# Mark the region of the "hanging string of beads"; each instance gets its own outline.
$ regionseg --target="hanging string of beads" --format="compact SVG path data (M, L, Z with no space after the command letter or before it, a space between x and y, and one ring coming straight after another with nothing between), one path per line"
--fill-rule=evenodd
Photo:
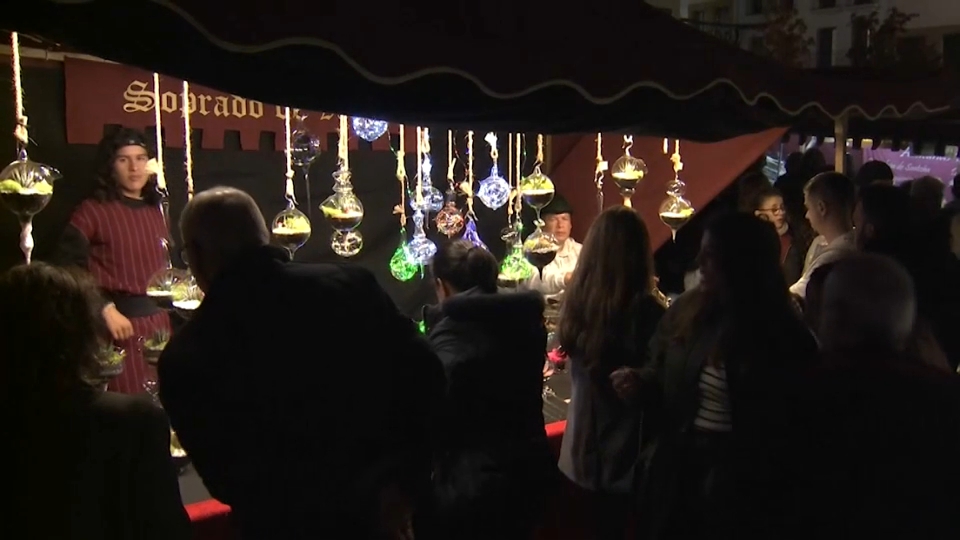
M9 210L17 216L21 229L19 246L27 264L31 263L34 245L32 218L45 208L52 197L54 182L61 177L60 173L52 167L32 161L28 156L29 135L28 119L25 111L19 36L15 31L11 35L11 63L13 84L15 124L13 132L16 143L16 159L0 172L0 199Z
M284 109L285 159L285 193L286 207L273 218L271 232L274 242L281 247L285 248L292 260L297 250L303 246L311 236L312 228L309 218L297 208L294 181L295 174L294 165L293 136L291 121L291 110L288 106Z
M632 203L631 198L635 192L638 185L645 177L648 172L647 166L642 160L631 155L630 151L634 143L632 135L623 135L623 144L624 154L614 164L612 172L612 176L618 187L623 200L623 206L632 207Z
M395 153L397 162L396 177L399 183L400 203L394 207L394 214L399 215L400 237L400 242L389 262L389 266L392 276L399 281L404 282L415 277L420 267L411 257L409 247L406 241L406 235L405 228L407 220L405 202L407 187L407 174L405 166L405 127L402 123L399 127L399 147Z
M324 216L334 230L330 243L332 250L341 257L352 257L361 251L363 244L363 237L358 228L364 216L364 209L362 204L355 194L351 180L352 174L349 168L349 132L348 117L340 114L339 119L338 160L338 168L333 174L335 182L334 187L334 193L323 202L320 207Z

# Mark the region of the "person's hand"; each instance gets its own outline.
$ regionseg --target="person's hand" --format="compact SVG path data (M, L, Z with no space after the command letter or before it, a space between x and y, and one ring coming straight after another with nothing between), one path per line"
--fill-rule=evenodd
M413 509L408 499L397 485L393 484L382 489L380 494L379 511L380 530L384 538L388 540L414 540L413 521Z
M543 371L543 378L546 379L550 377L555 373L556 369L553 363L548 359L544 362Z
M632 398L637 394L640 384L640 379L638 370L627 367L622 367L612 372L610 378L614 391L620 399L626 400Z
M573 272L567 272L564 277L564 284L565 286L569 285L571 281L573 276Z
M124 340L133 337L134 333L132 324L129 319L119 312L113 303L106 305L102 312L105 321L112 338L116 341Z

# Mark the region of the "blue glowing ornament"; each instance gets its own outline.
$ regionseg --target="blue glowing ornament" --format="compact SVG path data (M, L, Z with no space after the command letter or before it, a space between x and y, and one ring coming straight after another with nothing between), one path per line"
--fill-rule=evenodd
M469 241L473 245L489 251L489 249L479 236L474 219L468 219L461 239Z
M510 185L499 173L498 169L495 165L491 170L490 176L480 182L479 188L477 192L477 196L485 206L493 210L497 210L508 202L511 190Z
M411 260L418 265L425 265L429 263L437 252L437 248L436 244L427 238L424 229L424 216L422 211L416 210L412 217L414 225L414 230L412 238L407 245L407 251Z
M352 117L351 120L353 130L359 137L368 142L372 142L380 138L387 132L389 124L385 121L358 117Z

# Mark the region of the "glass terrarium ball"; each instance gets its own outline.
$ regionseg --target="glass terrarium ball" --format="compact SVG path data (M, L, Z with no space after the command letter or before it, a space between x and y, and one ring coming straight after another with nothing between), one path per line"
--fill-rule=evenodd
M561 247L555 236L538 228L525 239L523 243L523 252L527 260L539 270L541 270L555 259L558 252Z
M338 256L345 257L351 257L356 255L362 250L363 244L363 236L359 231L351 230L336 230L331 237L331 247Z
M105 344L101 349L98 356L98 372L93 376L102 382L106 382L114 378L123 372L124 364L126 357L126 350L111 344Z
M304 245L311 235L311 224L308 217L295 207L291 206L278 213L273 219L271 232L273 240L276 244L292 253Z
M146 290L146 295L164 309L168 309L172 307L174 292L177 286L187 279L187 272L176 268L165 268L153 274L149 279Z
M162 329L157 331L143 341L143 356L145 361L151 365L156 365L163 351L170 339L170 335L168 331Z
M321 153L321 144L319 139L302 124L291 133L291 155L293 163L296 167L303 169L309 167L312 163Z
M22 219L27 219L43 210L53 195L53 185L55 181L61 178L61 174L55 168L29 160L25 159L12 162L0 172L0 200L16 215Z
M464 226L464 218L454 201L448 201L436 216L435 221L438 231L448 237L452 237L460 232Z
M354 229L359 226L362 221L364 214L363 206L359 199L353 194L352 190L345 190L336 192L325 200L320 207L324 216L330 223L333 229L339 231L349 231Z
M431 185L423 187L421 192L422 196L422 205L419 209L424 212L429 213L437 213L444 207L444 197L440 190ZM416 211L418 208L418 203L415 190L408 192L409 205L412 210Z
M419 270L420 266L413 261L409 251L409 248L405 242L401 242L394 253L389 262L389 266L392 276L399 281L405 282L415 277Z
M411 260L418 265L425 265L429 263L437 252L437 247L435 243L424 236L415 236L408 244L407 248Z
M672 195L668 195L661 204L659 208L659 217L662 222L669 227L674 234L694 216L695 211L691 203L681 196Z
M379 120L359 117L352 117L351 122L353 130L359 137L368 142L372 142L378 139L386 133L389 126L388 122Z
M498 174L494 174L481 181L477 192L477 196L485 206L494 210L498 209L508 202L511 190L510 186L506 180Z
M205 295L198 285L193 275L188 272L185 278L173 288L172 305L177 313L186 318L190 317L195 310L199 308Z
M515 289L522 283L533 277L536 270L524 257L520 246L515 246L504 259L501 265L498 277L498 286L505 288Z
M648 168L643 160L629 155L623 155L614 164L611 171L611 175L623 195L627 196L632 195L640 181L644 179L648 172Z
M529 206L536 209L541 209L548 205L553 199L555 194L555 186L550 178L537 169L530 175L522 179L520 185L520 193L525 203Z

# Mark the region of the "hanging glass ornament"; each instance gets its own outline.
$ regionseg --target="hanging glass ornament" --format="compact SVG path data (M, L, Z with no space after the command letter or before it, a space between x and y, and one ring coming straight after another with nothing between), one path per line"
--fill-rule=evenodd
M450 238L459 233L464 227L464 217L456 206L455 197L451 192L448 197L443 209L436 215L435 221L438 231L446 236Z
M156 365L163 351L170 339L170 335L168 331L161 328L143 342L143 357L146 363L150 365Z
M404 282L408 281L417 275L420 266L413 261L409 251L409 248L405 241L405 230L401 228L401 241L390 260L389 265L392 276L399 281Z
M539 167L535 167L534 171L528 176L522 179L520 185L520 193L523 200L527 205L533 208L537 211L537 219L540 220L540 211L552 201L555 195L555 187L551 179L546 175L542 173Z
M309 131L304 122L306 117L298 115L296 126L291 134L291 153L292 163L297 167L303 170L307 170L313 162L321 153L321 147L320 140L313 133Z
M123 372L126 355L126 350L111 344L105 344L101 349L98 355L98 370L93 376L96 380L102 384L106 384L112 379L118 376Z
M348 169L340 169L334 173L335 184L334 193L323 202L320 207L325 217L334 229L334 233L331 239L331 246L338 255L345 257L356 255L362 249L363 239L361 232L354 230L361 224L364 214L363 205L353 192L353 187L350 182L351 174Z
M291 200L286 208L275 216L272 223L271 233L274 242L287 251L292 259L296 251L305 244L311 235L311 224L307 216L297 209Z
M523 243L523 251L527 260L536 267L538 271L542 272L543 268L553 261L561 247L559 243L554 235L544 231L539 227L525 239Z
M203 291L199 288L193 275L187 272L186 277L173 287L172 305L176 312L181 316L188 319L200 306L204 297Z
M690 202L684 198L685 185L678 177L667 186L667 195L660 205L659 210L659 217L662 222L670 228L672 234L672 238L675 242L677 231L684 225L690 221L695 213L695 210Z
M171 260L168 239L162 238L159 240L165 264L163 268L153 274L148 281L146 289L146 295L151 299L162 309L168 309L172 308L173 295L175 287L187 278L187 272L173 267Z
M523 254L522 245L518 242L513 245L507 255L501 263L500 272L498 276L498 286L510 289L516 289L524 282L532 278L536 269L525 258Z
M444 197L440 190L432 185L428 185L423 187L421 192L422 196L422 210L426 213L438 213L444 206ZM411 210L417 210L417 199L414 186L414 191L408 192L409 206Z
M418 265L425 265L430 262L437 251L437 247L435 243L427 238L424 229L424 216L422 211L416 210L412 217L414 228L413 237L408 244L408 250L411 260Z
M498 209L508 202L511 190L508 181L501 176L495 166L489 176L481 181L477 192L477 196L485 206L494 210Z
M25 257L26 263L30 263L34 244L32 218L47 206L52 196L54 182L62 177L59 171L49 166L24 158L11 163L0 172L0 199L9 210L17 216L21 226L20 247Z
M368 142L372 142L378 139L386 133L389 126L388 122L384 121L359 117L352 117L351 122L353 130L359 137Z
M462 239L468 241L473 245L489 251L489 249L481 239L477 230L475 221L468 217L465 224Z
M532 174L522 179L520 185L520 194L524 202L535 210L535 231L528 236L523 243L523 250L526 257L541 273L543 268L555 259L557 253L561 247L554 235L543 231L544 222L541 217L541 210L553 200L555 193L555 188L552 180L541 172L540 165L536 165Z
M644 161L628 154L624 154L614 163L611 174L620 191L621 196L623 197L625 206L631 206L630 200L633 195L639 183L644 179L648 172L648 169Z

